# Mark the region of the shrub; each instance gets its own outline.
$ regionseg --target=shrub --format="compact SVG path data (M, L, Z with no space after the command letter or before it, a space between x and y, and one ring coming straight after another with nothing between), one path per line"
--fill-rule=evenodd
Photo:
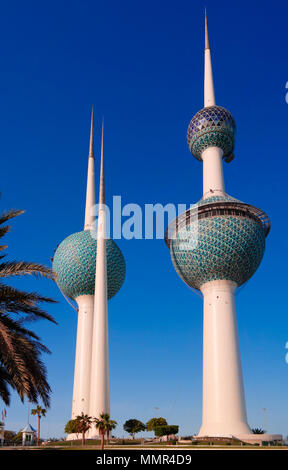
M155 436L160 437L169 435L173 435L177 434L179 430L179 426L177 425L163 425L161 426L157 426L154 428Z

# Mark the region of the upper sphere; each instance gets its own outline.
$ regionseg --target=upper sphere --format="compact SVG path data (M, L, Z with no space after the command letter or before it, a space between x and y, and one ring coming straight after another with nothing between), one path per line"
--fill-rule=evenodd
M74 299L82 295L93 295L95 287L96 256L97 246L97 240L91 236L91 232L88 230L75 233L67 237L58 247L54 255L52 269L57 275L56 282L62 292L68 297ZM107 264L108 299L112 298L120 289L125 279L126 267L124 258L121 251L113 240L107 238L106 242Z
M214 105L214 106L206 107L197 112L190 122L187 132L187 140L190 151L197 159L201 161L203 151L210 147L215 146L221 148L223 151L223 156L227 161L231 158L233 153L236 129L235 121L229 111L222 107Z

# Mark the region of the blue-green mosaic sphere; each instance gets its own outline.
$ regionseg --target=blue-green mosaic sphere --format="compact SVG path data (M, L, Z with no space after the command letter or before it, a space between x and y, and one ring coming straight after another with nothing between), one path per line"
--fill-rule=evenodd
M57 275L56 280L57 284L63 293L69 298L74 299L82 295L93 295L95 286L96 255L97 245L97 240L91 236L90 230L75 233L67 237L58 247L54 255L52 269ZM126 267L125 261L121 251L113 240L107 238L106 242L107 264L108 299L112 298L120 289L125 279Z
M221 148L223 151L223 158L228 159L233 153L236 129L235 121L229 111L222 107L218 106L209 106L211 107L206 107L197 112L190 122L187 133L187 140L190 151L198 160L202 160L201 155L208 147L215 146Z
M256 271L262 259L265 249L265 230L261 221L254 217L236 215L236 210L229 215L225 214L221 215L221 211L215 211L215 215L210 214L203 218L193 217L185 224L179 224L177 235L171 238L170 251L173 264L179 276L192 288L199 289L204 283L215 280L228 280L233 281L239 286L246 282ZM215 196L199 202L200 207L221 201L233 204L236 199L229 197L224 198Z

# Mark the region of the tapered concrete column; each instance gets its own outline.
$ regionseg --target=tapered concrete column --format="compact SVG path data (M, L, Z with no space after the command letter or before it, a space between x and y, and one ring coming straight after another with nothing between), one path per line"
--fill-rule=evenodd
M86 192L86 196L85 217L84 230L89 230L94 229L93 224L95 221L95 217L93 214L93 210L95 203L95 182L94 184L95 179L94 168L95 164L94 161L94 157L89 157L88 162L87 188Z
M214 92L213 75L212 70L211 53L210 48L206 48L205 51L205 68L204 89L204 106L207 107L215 105L215 96Z
M204 298L203 346L203 406L202 425L198 436L238 436L251 433L247 420L242 374L237 325L234 294L236 284L230 281L220 280L206 283L201 288Z
M219 147L210 147L203 151L201 156L203 161L203 198L211 197L212 196L223 195L225 192L224 180L222 160L223 152Z
M102 413L110 413L109 369L108 329L108 304L107 281L106 237L106 216L104 174L104 124L102 130L101 163L100 175L99 206L97 240L96 274L95 279L94 310L93 333L92 361L91 374L90 397L90 415L94 418L99 418ZM89 433L89 437L95 437L98 433L94 428Z
M106 253L106 241L104 237L98 235L97 242L97 259L96 272L95 295L94 312L92 360L91 385L90 415L94 417L99 417L101 413L110 413L109 374L109 361L108 338L108 317L107 284ZM101 214L98 219L102 219Z
M83 412L84 414L88 413L89 409L90 380L91 364L92 340L93 319L94 297L93 295L83 295L76 299L79 308L78 315L76 349L75 365L73 394L72 415L72 419Z

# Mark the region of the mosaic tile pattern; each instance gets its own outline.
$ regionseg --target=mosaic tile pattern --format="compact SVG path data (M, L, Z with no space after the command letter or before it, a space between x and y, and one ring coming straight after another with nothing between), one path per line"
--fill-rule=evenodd
M171 240L170 251L173 264L179 276L191 287L198 289L205 283L214 280L232 280L239 286L248 280L256 271L263 257L265 248L265 234L262 226L253 219L241 216L216 215L203 219L191 221L189 225L180 229L176 238ZM204 202L209 202L207 198Z
M187 133L187 140L190 151L198 160L202 160L201 155L203 151L209 147L214 146L221 148L223 151L223 158L230 157L233 153L236 129L235 121L229 111L222 107L218 106L209 106L211 107L206 107L197 112L190 122Z
M201 206L212 203L213 202L236 202L241 203L243 202L227 194L223 195L217 196L212 196L208 198L205 199L201 198L197 203L198 206Z
M92 237L89 231L83 231L72 234L68 237L60 244L54 255L52 270L57 273L58 277L56 281L59 287L66 296L73 299L81 295L94 295L95 280L96 260L97 240ZM112 298L120 289L125 279L126 267L125 261L121 251L112 239L106 240L107 262L108 299Z

